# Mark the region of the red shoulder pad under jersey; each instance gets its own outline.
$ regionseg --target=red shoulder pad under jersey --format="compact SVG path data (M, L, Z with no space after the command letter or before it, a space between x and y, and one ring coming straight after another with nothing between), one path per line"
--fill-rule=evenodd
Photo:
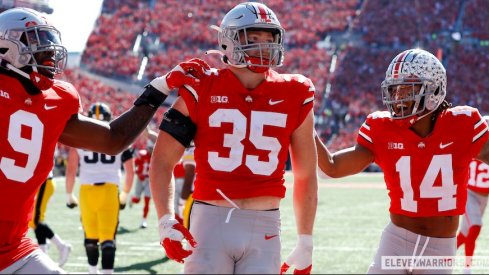
M489 165L477 159L473 159L469 166L469 170L468 189L481 193L489 194Z
M374 148L376 144L376 138L379 134L382 135L382 130L384 126L387 121L391 122L391 117L388 111L377 111L372 113L367 116L366 120L359 129L357 137L357 143L362 146L369 149L370 151L375 152Z
M65 103L72 105L74 105L69 107L70 110L74 110L73 114L77 113L81 113L83 112L83 108L79 94L75 87L71 84L67 82L59 80L55 80L52 89L58 92L59 96L63 97L64 98L69 98L71 99Z
M199 101L203 101L201 99L206 96L206 92L208 91L213 80L217 78L219 74L219 70L213 68L210 70L206 71L206 73L203 77L199 78L200 82L199 85L194 86L186 85L183 87L179 88L178 95L182 97L186 105L190 115L191 119L195 121L194 119L196 115L196 107Z
M284 90L284 93L298 93L298 95L301 99L302 105L300 108L299 115L296 127L300 126L313 107L315 91L315 87L311 80L303 75L297 74L281 74L280 76L286 81L291 83L289 90Z
M471 140L470 147L469 147L472 158L475 158L480 152L482 148L489 138L488 128L488 124L479 113L478 109L468 106L456 106L448 109L440 115L440 118L446 116L450 120L453 125L460 125L459 127L460 131L456 131L456 134L463 135L470 134Z

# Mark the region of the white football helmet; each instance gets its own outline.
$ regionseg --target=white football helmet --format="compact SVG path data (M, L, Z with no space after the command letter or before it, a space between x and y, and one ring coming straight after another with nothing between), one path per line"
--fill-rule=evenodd
M416 115L423 117L437 109L444 100L446 95L447 78L445 69L441 62L432 54L422 49L410 49L398 54L391 62L386 72L385 80L381 84L383 102L388 108L393 119L403 119L410 118ZM412 85L413 89L409 96L401 98L396 98L392 88L396 85ZM394 106L408 102L415 102L410 111L405 112L403 107L400 114L394 111ZM414 85L421 85L420 92L415 92ZM421 117L413 121L419 120Z
M37 81L41 81L42 76L39 76L38 68L43 68L50 71L54 74L62 72L67 62L67 51L65 47L61 45L60 32L53 26L52 26L42 14L34 10L26 8L13 8L0 13L0 57L2 66L14 71L32 80L37 87ZM49 56L43 60L37 60L35 55L44 53ZM25 70L26 66L32 67L33 75L26 74ZM24 70L15 70L21 68ZM30 73L28 69L26 73Z
M225 15L221 23L220 27L214 26L210 26L218 31L218 41L220 52L224 55L223 59L226 63L236 67L247 67L252 70L265 71L269 68L278 67L283 64L284 56L284 34L285 32L273 11L262 3L246 2L237 5ZM273 34L273 43L249 43L247 32L251 30L268 31ZM253 57L248 53L251 51L259 51L259 57ZM240 38L240 32L245 37L243 42Z

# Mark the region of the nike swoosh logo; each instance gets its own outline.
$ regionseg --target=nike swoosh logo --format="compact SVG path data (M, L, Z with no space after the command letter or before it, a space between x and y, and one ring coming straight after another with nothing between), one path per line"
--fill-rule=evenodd
M269 240L273 238L279 236L277 235L268 235L266 234L264 238L266 239L264 240Z
M271 98L269 101L269 105L275 105L280 103L284 101L285 100L281 100L273 101Z
M451 142L446 144L440 143L440 149L443 149L453 144L453 142Z
M50 110L58 107L56 106L48 106L46 103L44 106L45 111L46 110Z

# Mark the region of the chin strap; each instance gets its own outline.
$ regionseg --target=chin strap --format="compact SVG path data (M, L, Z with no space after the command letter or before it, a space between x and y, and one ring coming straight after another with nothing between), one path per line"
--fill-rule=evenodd
M204 53L206 54L216 54L220 55L220 59L223 64L231 66L237 68L246 68L249 66L242 64L244 65L238 65L230 63L228 58L225 54L218 50L209 50Z
M218 50L211 49L211 50L206 51L205 54L216 54L220 55L220 60L226 65L228 65L237 68L245 68L248 66L246 65L239 65L233 64L229 62L229 59L222 51ZM220 33L222 32L222 30L219 26L213 25L212 25L208 27Z
M432 110L427 113L420 116L415 117L411 117L403 119L398 120L394 120L398 125L404 128L409 128L413 125L418 121L429 115L435 111L433 110Z
M16 73L25 78L29 79L36 87L37 88L41 90L46 90L50 88L51 88L54 83L54 79L51 79L43 75L38 72L36 67L33 67L33 73L29 74L17 68L6 61L5 60L1 60L0 62L1 66Z
M263 73L269 70L269 68L267 67L263 67L253 66L253 64L250 60L252 59L247 59L248 65L244 64L240 65L233 64L229 62L229 58L220 51L218 50L209 50L204 53L206 54L219 54L221 57L221 61L226 65L228 65L237 68L246 68L255 73Z

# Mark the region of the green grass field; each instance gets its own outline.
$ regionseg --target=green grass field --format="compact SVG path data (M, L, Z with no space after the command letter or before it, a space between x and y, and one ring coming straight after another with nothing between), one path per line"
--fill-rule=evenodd
M365 273L376 251L382 230L388 222L388 199L381 173L364 173L358 175L341 179L320 179L318 212L316 218L314 237L315 248L313 262L313 273ZM120 224L117 236L117 248L114 272L143 274L182 273L183 266L167 259L163 249L159 244L155 211L152 203L150 211L147 229L139 229L142 207L141 203L120 212ZM69 273L87 273L87 262L83 242L83 233L79 219L79 208L69 209L65 206L65 197L64 178L55 178L57 189L49 204L45 220L57 234L73 245L74 250L64 268ZM288 193L281 206L282 224L282 259L286 257L295 245L296 239L295 223L291 201L292 191L291 187L292 175L286 174ZM476 248L476 256L489 256L489 239L486 227L483 227ZM57 251L52 244L49 253L53 259L57 259ZM34 237L33 232L29 232L29 236ZM489 270L479 270L489 274ZM458 255L462 255L462 251L458 251Z

